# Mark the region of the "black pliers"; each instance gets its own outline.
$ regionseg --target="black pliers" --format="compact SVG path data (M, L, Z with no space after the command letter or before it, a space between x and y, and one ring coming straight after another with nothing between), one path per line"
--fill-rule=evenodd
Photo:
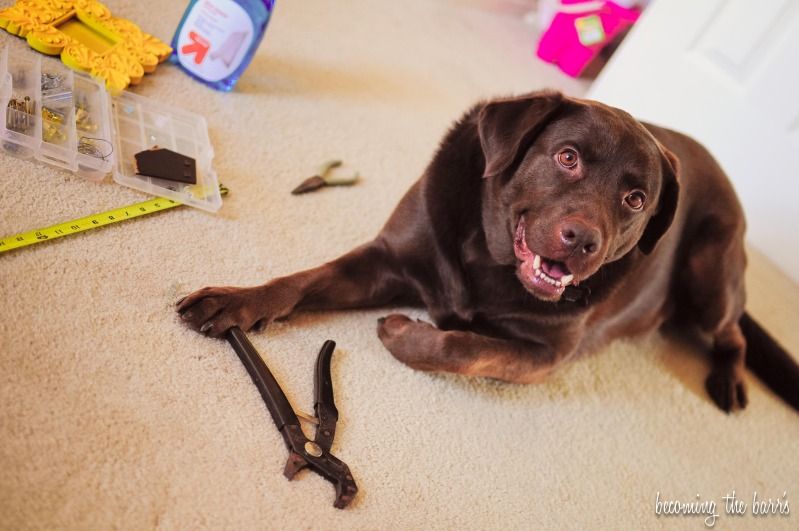
M316 360L314 389L315 401L314 407L318 424L314 441L310 440L303 434L298 417L276 380L255 348L241 329L236 326L227 331L227 338L246 368L262 397L289 450L289 455L284 474L290 481L302 468L308 467L321 475L334 484L336 489L335 507L344 508L351 502L357 492L357 487L348 466L329 452L334 438L338 413L334 403L330 366L332 354L335 349L335 342L328 340L323 344Z

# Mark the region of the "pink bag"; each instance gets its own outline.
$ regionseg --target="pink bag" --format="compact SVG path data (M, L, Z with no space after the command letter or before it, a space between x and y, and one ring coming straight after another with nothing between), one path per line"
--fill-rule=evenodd
M636 8L629 9L622 7L611 1L561 0L561 5L557 13L539 41L537 55L543 60L556 64L569 76L578 77L586 67L613 38L633 24L639 18L640 10Z

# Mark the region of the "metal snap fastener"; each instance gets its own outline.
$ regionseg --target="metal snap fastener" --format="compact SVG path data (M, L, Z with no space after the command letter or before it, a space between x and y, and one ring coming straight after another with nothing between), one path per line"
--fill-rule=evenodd
M323 451L319 445L311 441L307 441L304 447L305 452L310 455L314 457L320 457L323 453Z

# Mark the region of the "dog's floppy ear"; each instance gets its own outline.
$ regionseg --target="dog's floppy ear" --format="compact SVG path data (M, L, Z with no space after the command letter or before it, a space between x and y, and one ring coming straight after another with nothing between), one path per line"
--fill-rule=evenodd
M679 161L675 155L663 146L659 145L661 151L662 183L657 213L650 219L644 232L638 243L640 250L645 254L650 254L660 239L668 229L672 222L676 211L679 194Z
M556 92L539 92L515 98L496 100L486 103L480 111L478 117L478 133L486 162L484 177L494 176L506 170L516 159L520 152L543 128L563 101L563 96Z

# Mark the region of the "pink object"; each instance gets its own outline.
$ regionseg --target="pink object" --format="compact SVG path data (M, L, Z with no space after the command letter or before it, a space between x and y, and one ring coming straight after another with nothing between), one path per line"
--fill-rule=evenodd
M611 1L599 2L586 2L582 0L561 0L562 6L541 38L538 45L537 54L542 60L556 64L569 76L578 77L585 68L614 37L630 26L638 19L640 12L637 8L627 9ZM598 17L605 37L595 44L585 45L581 41L577 25L589 22L596 26L597 22L596 18L587 21L587 17ZM591 35L602 35L598 27ZM587 10L581 12L580 4L587 6ZM588 35L584 33L583 41Z

